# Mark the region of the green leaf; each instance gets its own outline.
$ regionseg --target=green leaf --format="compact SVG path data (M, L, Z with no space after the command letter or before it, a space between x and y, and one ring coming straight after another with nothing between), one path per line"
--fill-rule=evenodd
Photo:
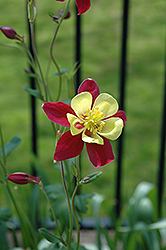
M51 13L53 12L48 12L48 14L52 19L55 14Z
M80 195L76 195L75 200L75 207L78 212L86 214L84 213L86 213L88 208L87 209L88 201L87 199L92 198L93 195L91 194L78 194Z
M153 222L154 220L154 214L153 205L151 201L148 197L143 197L145 198L142 198L138 204L137 209L137 220L143 221L147 223L148 224Z
M153 230L156 229L164 229L165 228L166 230L166 218L163 218L163 219L157 222L153 223L149 225L149 229Z
M152 201L153 204L153 206L155 206L155 202L154 195L152 195L155 191L156 190L155 185L147 182L143 182L139 183L129 201L129 222L132 226L133 225L139 220L139 215L141 210L141 206L144 204L145 206L145 202L143 200L144 198L149 197L151 195L151 199L153 196L153 201L150 199L151 200L149 203ZM153 211L153 216L156 217L155 215L157 210L155 208L155 214ZM151 205L152 205L152 204L148 206L151 210L153 209ZM146 198L145 201L147 201ZM146 203L147 205L147 202ZM151 209L150 207L151 206Z
M9 209L10 208L0 208L0 221L8 221L9 219L12 215Z
M77 246L77 243L72 243L71 246L71 250L75 250ZM81 246L79 246L78 250L87 250L85 247ZM64 248L63 246L61 250L66 250L65 246Z
M65 192L64 193L64 188L62 184L58 183L54 185L50 185L46 187L45 188L45 189L48 195L54 209L57 219L59 219L62 224L64 227L68 227L69 225L69 212L68 205ZM79 222L81 219L80 214L88 212L87 211L87 199L92 197L92 194L83 194L79 195L76 195L75 199L75 203L76 212L79 217Z
M76 249L77 245L77 243L72 243L71 245L71 249L74 250ZM85 247L81 246L79 246L78 250L87 250Z
M0 249L7 250L11 249L10 248L8 244L7 237L6 238L7 230L5 223L1 222L0 225L0 246L1 248Z
M100 172L97 172L90 174L85 177L84 178L84 179L80 181L80 184L87 184L91 182L96 180L102 173L103 172L98 171Z
M152 183L144 182L140 182L142 183L139 183L134 192L132 198L132 202L134 201L135 203L140 201L140 200L148 195L155 187Z
M144 223L146 222L141 221L137 222L134 226L130 227L132 226L121 227L117 230L120 232L124 232L123 233L135 231L149 231L162 229L166 228L166 220L165 218L160 221L154 223L148 224Z
M48 195L54 209L57 219L59 219L63 225L65 225L67 228L69 225L69 218L68 205L63 185L59 183L56 183L58 184L46 186L45 189Z
M93 214L97 219L98 221L99 216L99 212L101 205L104 200L104 196L100 194L97 193L93 195L92 202Z
M60 69L60 71L61 75L65 73L70 71L70 69L66 68L62 69ZM55 76L59 75L59 72L57 70L56 72L52 74L50 78L54 77Z
M26 74L29 76L27 77L36 78L36 74L30 72L26 72Z
M41 228L37 230L39 231L39 233L46 239L50 242L55 244L61 242L62 242L60 237L57 236L51 233L46 229L45 228Z
M21 140L20 136L17 135L15 136L9 141L5 144L4 143L4 147L5 157L6 157L16 148L20 145L21 141ZM0 152L0 156L3 157L3 152L1 147Z
M41 100L42 100L42 98L39 91L35 89L29 88L31 87L23 86L23 89L29 93L31 95Z
M71 166L72 173L76 178L78 174L76 166L72 161Z
M113 240L111 239L108 233L108 232L109 231L104 228L102 228L102 233L104 234L106 241L108 245L111 250L116 250L115 247Z

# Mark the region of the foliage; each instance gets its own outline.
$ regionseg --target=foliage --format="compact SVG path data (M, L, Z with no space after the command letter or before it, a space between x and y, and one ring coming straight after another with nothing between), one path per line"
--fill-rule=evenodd
M164 218L158 219L157 202L157 191L155 185L147 182L140 182L137 187L122 211L119 219L114 221L115 229L115 234L113 237L113 239L109 237L108 232L105 228L98 225L98 221L96 222L98 226L97 227L98 242L101 242L100 235L104 235L110 250L114 250L118 249L118 246L121 245L120 249L127 250L153 250L158 250L165 249L165 241L166 219ZM100 250L102 246L98 244ZM99 207L102 204L98 203ZM96 217L98 217L98 212Z

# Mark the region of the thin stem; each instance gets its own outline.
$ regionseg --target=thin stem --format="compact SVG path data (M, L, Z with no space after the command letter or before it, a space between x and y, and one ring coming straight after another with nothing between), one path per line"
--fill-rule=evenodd
M52 99L48 86L48 76L51 63L51 56L49 56L48 64L47 67L45 77L45 84L49 98L52 103Z
M76 250L80 249L79 248L80 238L80 229L78 219L76 213L74 202L75 197L79 187L79 183L78 182L73 193L72 198L72 207L75 220L76 224L77 232L77 245Z
M66 12L69 6L70 2L70 0L68 0L68 1L64 9L63 15L62 16L59 21L59 22L56 26L56 27L53 38L51 44L50 48L50 52L51 58L57 69L59 76L59 89L56 101L58 101L60 97L62 84L62 75L59 67L53 55L53 47L55 40L56 37L59 29L64 18L66 14Z
M32 46L34 55L39 69L42 80L44 86L45 92L45 98L47 101L47 91L46 89L45 82L42 70L40 64L37 54L35 45L34 30L34 23L30 23L31 32L32 42Z
M50 52L51 58L57 69L59 77L59 89L56 101L58 101L60 97L62 82L62 77L60 69L53 55L53 47L56 36L59 28L59 26L58 24L54 34L50 48Z
M0 164L2 167L4 173L5 179L7 175L7 172L4 164L0 158Z
M66 183L65 179L64 170L63 163L61 160L61 167L62 179L66 195L68 204L69 212L69 218L70 222L69 233L68 250L72 249L71 248L72 234L73 227L73 223L72 210L71 206L70 199Z
M0 179L0 183L4 185L6 185L5 182Z
M3 137L2 132L1 125L0 128L0 135L2 147L3 163L1 160L1 164L5 174L6 176L6 166L5 168L6 164L6 159L4 145Z
M76 159L77 167L77 182L81 181L80 180L80 164L79 166L80 160L80 155L78 155Z
M62 242L66 248L68 247L61 234L58 222L54 211L53 207L49 198L47 194L44 189L42 184L39 185L41 186L39 186L41 190L45 196L47 200L48 201L54 218L54 220L56 224L57 229Z

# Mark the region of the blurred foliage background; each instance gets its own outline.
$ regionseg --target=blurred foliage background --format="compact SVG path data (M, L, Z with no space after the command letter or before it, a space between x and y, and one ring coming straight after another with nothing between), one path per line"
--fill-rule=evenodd
M165 27L165 0L130 0L128 50L127 85L125 110L128 120L125 128L124 139L124 150L122 178L123 200L125 201L139 182L145 180L156 184L159 161L159 148L164 82ZM92 0L92 7L87 13L81 16L82 22L82 80L91 77L98 83L101 92L111 93L118 101L119 97L119 72L121 43L122 9L122 1L98 0ZM22 144L9 157L7 163L8 173L19 171L30 173L32 156L31 151L31 130L30 97L21 86L29 86L29 81L24 71L28 66L26 60L19 51L0 45L0 121L5 143L18 133L22 139ZM53 157L55 140L51 125L41 109L42 102L38 100L37 105L38 137L38 146L39 166L48 178L50 183L59 182L60 174L53 164ZM49 10L55 13L62 8L63 4L52 0L46 1L40 1L36 0L37 16L35 23L37 50L44 74L46 70L49 54L49 48L54 28L54 23L48 15ZM63 22L56 40L54 53L61 68L72 68L75 62L75 25L76 21L74 0L70 6L71 17ZM82 192L97 192L105 195L103 213L109 213L110 209L114 203L117 162L117 142L112 143L116 159L114 162L100 169L104 173L97 181L82 188ZM28 38L26 8L26 1L0 0L0 25L13 27L19 35L24 35L28 44ZM82 155L82 177L90 173L96 171L87 158L85 150ZM54 77L50 80L49 84L53 99L57 99L58 77ZM0 189L1 196L0 206L6 206L5 192L1 184ZM63 77L63 92L60 99L67 99L67 82ZM0 32L0 41L4 43L16 43L8 40ZM25 193L29 187L18 187ZM52 65L50 75L57 70ZM3 173L0 169L0 177Z

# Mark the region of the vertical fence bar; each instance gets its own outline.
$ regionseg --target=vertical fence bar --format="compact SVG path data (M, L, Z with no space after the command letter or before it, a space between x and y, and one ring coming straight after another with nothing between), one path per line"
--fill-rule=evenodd
M165 153L166 131L166 46L165 48L165 81L163 101L163 112L162 116L161 133L160 146L159 163L158 180L158 214L160 218L162 211L162 201L164 185L164 175L165 169L164 170L165 159Z
M129 8L129 0L123 0L123 9L122 28L122 39L121 50L120 69L120 109L124 110L125 102L125 97L126 79L127 59L127 48L128 28ZM116 188L116 201L117 199L116 212L117 216L119 216L120 212L121 204L121 194L122 174L122 169L123 149L123 137L122 135L119 139L118 144L118 163L116 181L117 179Z
M31 95L30 97L31 113L31 150L34 155L37 156L37 125L36 108L36 101L35 97ZM32 45L32 41L30 25L28 19L27 19L29 38L29 49L32 56L34 59L34 55ZM35 78L31 77L29 77L29 80L30 86L32 89L36 89L36 87ZM35 176L36 176L36 171L34 166L32 163L31 167L32 175ZM32 73L34 73L34 71L32 67L30 66L29 68Z
M81 66L80 68L81 62L81 15L78 15L78 10L76 5L76 38L75 42L76 40L75 49L76 47L75 56L76 64L76 68L78 68L77 73L76 71L75 82L76 80L75 86L75 90L76 94L81 81Z
M76 68L78 68L78 69L75 76L75 92L77 95L77 91L81 82L81 38L82 40L81 35L81 15L78 15L78 9L76 5L76 29L75 46L75 54ZM81 171L81 155L80 153L79 159L80 173ZM80 192L80 188L79 187L78 193Z

